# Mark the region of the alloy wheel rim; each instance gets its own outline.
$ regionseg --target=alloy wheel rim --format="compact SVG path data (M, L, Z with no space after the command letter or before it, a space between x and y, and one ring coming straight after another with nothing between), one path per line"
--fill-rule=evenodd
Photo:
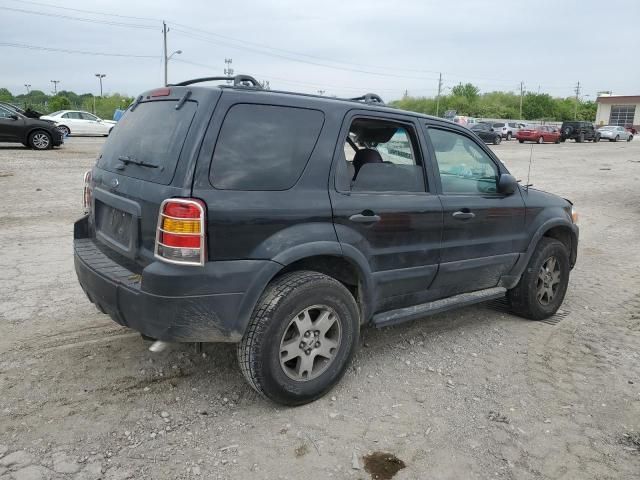
M335 359L340 348L342 337L342 331L339 317L333 309L325 305L316 305L306 308L293 317L285 330L280 342L279 353L280 366L287 377L296 381L308 381L316 378L326 371Z
M39 133L33 136L33 143L36 148L41 149L47 148L49 144L49 140L46 134L42 133Z
M536 296L538 301L543 305L549 305L553 300L557 294L560 285L561 273L560 264L555 256L551 256L544 261L538 273L536 288Z

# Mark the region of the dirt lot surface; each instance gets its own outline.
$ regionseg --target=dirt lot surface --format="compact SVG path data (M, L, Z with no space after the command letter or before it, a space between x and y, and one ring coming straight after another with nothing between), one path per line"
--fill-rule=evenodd
M330 394L313 404L294 409L278 407L255 395L240 375L232 345L209 345L201 355L187 344L158 355L147 351L148 343L95 310L77 285L72 262L72 222L81 215L82 173L93 164L103 139L71 138L63 148L46 152L29 151L19 146L0 145L0 187L4 200L0 206L0 480L69 479L181 478L282 479L371 478L370 469L391 473L405 463L393 479L638 479L640 473L640 138L630 143L535 145L531 180L536 186L572 199L581 213L581 242L579 256L562 311L548 323L527 321L485 304L382 330L363 329L361 346L346 376ZM507 141L494 149L518 178L526 179L530 146ZM366 466L362 456L384 452Z

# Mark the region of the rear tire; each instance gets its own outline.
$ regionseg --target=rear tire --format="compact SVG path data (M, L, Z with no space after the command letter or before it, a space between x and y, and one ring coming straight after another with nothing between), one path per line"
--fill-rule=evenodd
M30 147L37 150L47 150L52 148L52 140L51 135L47 132L43 130L36 130L30 134L28 142Z
M329 276L314 271L299 271L283 275L268 286L255 308L245 334L237 348L238 360L242 371L249 384L260 394L277 403L293 406L312 402L327 393L342 377L358 343L360 322L358 307L354 298L344 285Z
M524 140L520 140L522 139L518 140L520 144L521 142L521 144L524 143Z
M600 136L598 135L596 135L593 140L594 143L598 143L600 140Z
M500 144L502 139L500 135L496 135L498 136L494 137L493 143L494 145L498 145Z
M518 284L506 293L513 313L532 320L543 320L555 314L563 302L568 285L570 270L569 253L564 244L557 240L547 237L543 237L537 246Z
M619 136L618 134L613 140L614 142L618 142L620 137Z
M64 137L69 136L71 132L70 133L70 129L67 126L63 125L56 127L62 132L63 136Z
M512 139L512 135L511 132L508 132L506 136L506 140L509 141Z
M627 142L629 142L633 140L633 135L629 135L628 140L627 138Z

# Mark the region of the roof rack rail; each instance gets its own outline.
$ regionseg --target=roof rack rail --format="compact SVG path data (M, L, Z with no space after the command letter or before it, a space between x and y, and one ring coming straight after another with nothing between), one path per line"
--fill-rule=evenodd
M226 76L204 77L188 80L178 83L170 85L173 86L186 86L194 84L199 83L210 81L233 81L233 86L236 87L240 86L243 87L250 87L258 89L262 89L262 85L253 77L248 75L237 75L233 76Z
M362 96L351 98L348 100L357 101L363 101L366 103L378 103L383 105L385 104L383 100L382 100L380 96L374 93L368 93Z

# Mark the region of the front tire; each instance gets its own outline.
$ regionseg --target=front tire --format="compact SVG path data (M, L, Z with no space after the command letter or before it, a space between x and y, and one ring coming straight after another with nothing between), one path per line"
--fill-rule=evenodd
M616 142L618 142L620 137L619 136L618 134L614 139L613 141Z
M63 125L57 127L58 129L59 130L60 130L64 137L68 136L71 134L70 130L67 126Z
M543 320L555 314L563 302L568 285L570 269L569 254L564 244L557 240L547 237L543 237L537 246L518 284L512 289L508 291L507 295L512 311L518 315L533 320Z
M544 138L541 136L540 136L537 141L538 144L543 144L544 142Z
M498 145L500 144L502 139L500 135L496 135L498 136L494 137L493 143L494 145Z
M317 272L299 271L280 276L268 286L255 308L246 332L237 349L238 360L242 371L249 384L260 394L277 403L293 406L312 402L327 393L342 377L357 345L359 334L359 310L354 298L347 288L335 279Z
M38 150L47 150L52 148L52 139L50 134L45 131L41 130L37 130L29 135L28 145L32 148Z
M524 140L520 139L518 140L520 144L521 142L521 144L524 143Z

